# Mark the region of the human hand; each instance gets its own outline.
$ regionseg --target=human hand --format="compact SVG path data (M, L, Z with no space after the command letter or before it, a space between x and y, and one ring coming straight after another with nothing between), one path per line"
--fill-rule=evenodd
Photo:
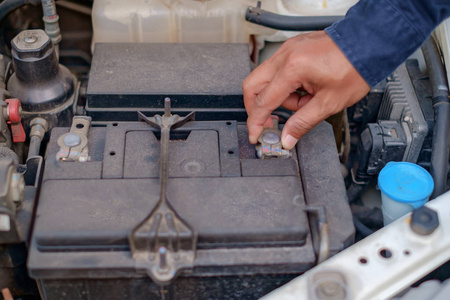
M288 40L277 50L275 54L255 69L243 82L244 105L248 114L247 124L250 142L255 144L264 127L270 127L272 122L271 113L280 106L297 112L287 120L282 132L282 143L284 148L292 149L301 137L319 123L328 117L339 112L360 100L370 91L370 87L330 37L323 30L311 33L299 35ZM296 90L301 90L309 93L300 97Z

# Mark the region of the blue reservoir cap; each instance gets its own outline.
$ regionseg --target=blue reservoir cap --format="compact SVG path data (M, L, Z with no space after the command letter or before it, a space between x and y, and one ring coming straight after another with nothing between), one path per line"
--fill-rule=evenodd
M426 200L431 194L434 188L434 183L430 173L420 166L409 162L390 162L380 171L378 179L378 186L383 193L390 198L396 201L404 203L411 203Z

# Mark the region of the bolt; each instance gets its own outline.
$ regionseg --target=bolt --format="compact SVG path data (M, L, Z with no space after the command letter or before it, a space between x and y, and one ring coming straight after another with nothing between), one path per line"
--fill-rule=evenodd
M31 44L36 42L37 40L38 39L34 36L28 36L30 37L26 37L24 40L27 44Z
M30 123L30 126L33 126L38 124L42 126L45 130L46 132L48 129L48 121L47 123L46 119L39 117L35 117L37 118L33 118Z
M257 147L256 148L256 155L258 158L262 158L263 154L262 156L262 151L261 146Z
M167 97L167 98L164 99L164 108L165 114L164 112L164 117L170 117L171 115L171 99Z
M159 267L162 270L166 270L167 268L167 248L165 247L160 247L158 250L160 260Z
M288 158L292 157L292 151L288 150L283 150L285 149L281 150L281 156Z
M263 134L262 139L265 143L273 145L279 143L280 141L280 137L277 133L270 131L268 131Z
M429 235L434 232L439 225L439 221L438 217L437 212L425 206L423 206L413 211L411 218L410 226L413 231L418 234L424 236Z
M78 135L74 134L69 134L64 137L64 142L65 146L70 147L74 147L78 146L81 142L81 138Z

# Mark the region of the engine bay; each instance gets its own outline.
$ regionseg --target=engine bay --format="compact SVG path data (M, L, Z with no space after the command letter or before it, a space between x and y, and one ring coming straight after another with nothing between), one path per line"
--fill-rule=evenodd
M297 299L298 295L288 289L288 281L303 287L309 299L365 299L351 291L352 283L341 269L316 269L350 257L373 272L373 277L383 277L368 255L351 254L354 249L363 249L373 239L380 260L394 260L399 256L382 243L394 240L387 234L402 235L400 221L384 225L377 176L389 162L412 162L431 172L436 189L432 199L448 191L448 136L442 135L447 157L436 171L436 131L444 125L436 116L434 60L444 72L450 35L441 35L435 44L436 52L419 51L355 105L325 120L303 137L292 151L281 150L280 131L292 112L282 108L273 111L279 121L262 135L257 146L249 143L241 82L286 39L303 31L318 30L342 17L354 1L264 1L258 5L252 1L140 1L56 1L33 1L12 9L1 22L0 89L0 285L4 299L257 299L269 294L268 299ZM426 268L385 296L401 298L405 293L432 279L445 283L449 276L446 255L437 262L422 261ZM261 14L261 7L276 14L302 18L301 27L291 31L269 28L251 18L253 13ZM431 230L410 216L411 230L420 235L445 234L447 222L433 213L441 208L433 200L425 214L438 224ZM333 281L329 296L322 289L327 280ZM416 250L410 245L403 257ZM441 29L450 28L448 19ZM306 274L317 274L303 279Z

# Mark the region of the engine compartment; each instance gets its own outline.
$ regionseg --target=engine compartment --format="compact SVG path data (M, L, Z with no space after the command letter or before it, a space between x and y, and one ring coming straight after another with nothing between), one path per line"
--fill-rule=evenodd
M42 31L41 8L30 5L14 10L4 22L0 66L0 128L0 287L20 299L258 299L383 228L383 215L376 181L379 173L388 162L412 162L430 171L435 148L433 133L438 125L434 113L433 84L420 52L402 65L358 103L321 123L301 139L288 158L261 159L254 145L249 144L241 84L253 68L283 41L297 32L280 31L245 22L245 13L252 1L149 1L131 1L127 8L122 1L56 1L62 36L61 43L55 41L55 36ZM264 1L264 9L293 16L317 17L321 27L326 17L342 15L354 1ZM165 117L176 122L186 117L190 120L169 131L169 140L152 122L164 127ZM273 113L279 117L280 129L292 113L280 107ZM448 269L445 265L428 278L448 279ZM448 166L439 177L447 191ZM169 209L159 216L155 214L164 202L164 197ZM135 234L140 225L148 227L139 235ZM162 188L165 171L167 175L167 190Z

